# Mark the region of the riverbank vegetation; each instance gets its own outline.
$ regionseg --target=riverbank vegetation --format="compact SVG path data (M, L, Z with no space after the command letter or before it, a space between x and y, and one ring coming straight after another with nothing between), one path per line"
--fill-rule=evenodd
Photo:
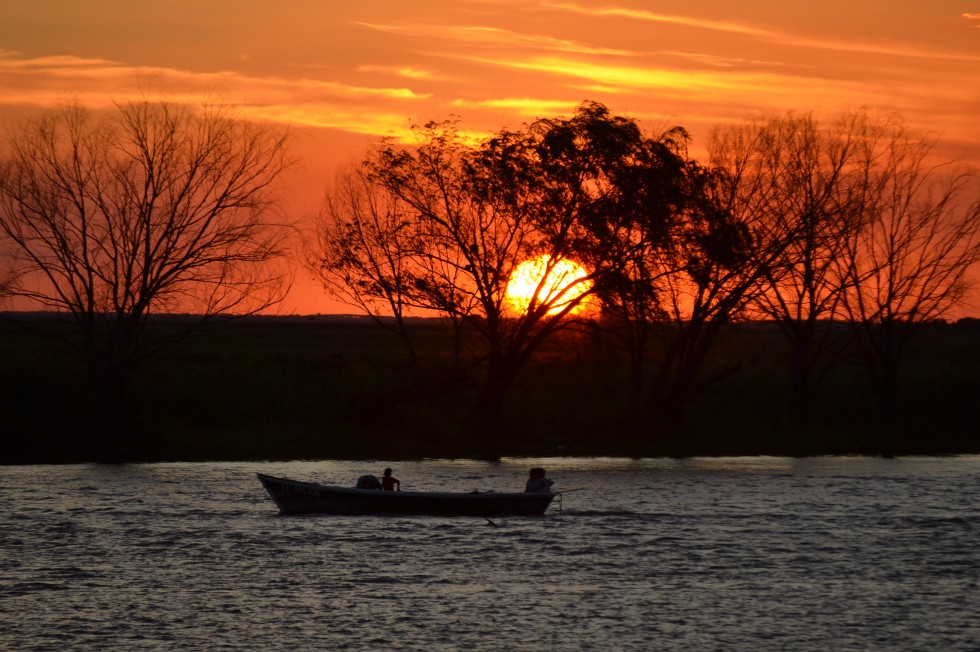
M503 426L492 441L471 420L479 384L464 375L447 382L445 372L452 360L445 346L455 338L453 327L437 320L409 320L423 372L409 360L398 338L366 318L332 317L251 318L233 329L207 329L155 359L139 376L127 458L135 460L226 460L357 458L488 457L499 455L576 455L675 456L702 455L935 454L980 452L980 416L974 406L980 387L980 324L972 320L921 325L904 368L896 418L882 425L865 368L849 362L836 367L815 393L810 418L801 423L795 411L789 364L792 351L773 323L745 323L725 327L706 363L709 369L739 368L724 380L711 386L691 403L683 433L651 423L639 428L629 397L629 359L597 328L584 326L553 337L521 374L504 402ZM54 463L91 461L97 452L98 402L81 362L54 340L41 339L7 322L0 322L0 403L3 407L2 463ZM179 328L180 317L151 319L152 330ZM463 346L466 353L480 339L469 333ZM17 316L21 318L59 322L55 316Z
M473 143L451 120L417 126L411 144L384 139L336 176L298 256L278 215L279 177L290 165L288 137L217 111L143 102L119 105L113 118L94 122L80 105L49 114L9 139L0 170L0 292L57 314L8 317L49 341L46 348L10 331L5 386L13 430L10 459L99 460L348 456L498 456L512 454L775 454L949 452L970 450L975 424L959 398L976 385L962 361L973 360L968 327L942 323L965 300L980 252L980 183L975 169L938 158L932 136L910 133L900 120L862 110L824 120L792 113L717 127L706 141L703 161L690 158L690 135L680 125L655 132L588 100L570 117L543 118ZM300 263L317 276L328 293L365 315L362 319L257 319L285 296L289 266Z

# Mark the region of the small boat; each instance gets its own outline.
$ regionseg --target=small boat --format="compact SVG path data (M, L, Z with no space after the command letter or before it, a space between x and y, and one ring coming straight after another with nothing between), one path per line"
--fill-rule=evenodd
M460 493L446 492L392 491L338 487L298 481L261 474L256 474L282 514L294 515L311 513L353 515L381 514L406 515L468 516L542 515L557 494L551 492L529 493L481 492Z

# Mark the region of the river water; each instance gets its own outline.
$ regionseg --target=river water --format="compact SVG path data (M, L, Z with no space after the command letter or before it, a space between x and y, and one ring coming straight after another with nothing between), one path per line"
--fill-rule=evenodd
M0 650L263 649L542 650L980 650L980 456L946 458L740 458L668 460L576 459L506 459L500 463L472 461L424 461L393 464L405 490L521 490L529 466L546 466L558 489L573 489L543 517L478 518L280 516L254 475L260 472L351 487L360 474L381 472L384 462L198 463L0 467Z

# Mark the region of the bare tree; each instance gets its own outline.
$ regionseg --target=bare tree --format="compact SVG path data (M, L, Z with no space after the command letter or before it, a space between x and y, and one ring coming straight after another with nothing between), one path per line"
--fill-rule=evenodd
M325 199L324 213L317 221L315 234L307 255L310 268L332 296L368 315L381 326L392 329L404 342L414 366L418 364L417 355L406 324L407 311L420 303L413 298L412 268L417 265L415 254L417 245L416 224L400 201L381 185L372 182L365 166L349 166L337 174L332 190Z
M864 167L863 182L855 187L851 199L861 210L862 226L848 243L850 285L844 303L862 358L870 371L883 423L893 423L897 414L900 363L908 343L921 324L942 318L963 299L971 284L968 273L980 258L980 191L976 171L953 162L935 162L934 153L935 139L910 134L900 122L880 120L870 124L863 135L861 156Z
M15 280L13 272L0 269L0 302L9 297L13 294L13 289ZM1 302L0 306L4 305Z
M144 101L116 105L115 111L99 120L79 104L68 104L22 125L8 137L0 171L0 233L9 248L18 282L12 294L42 307L71 314L81 336L68 342L82 352L107 404L102 407L107 414L125 414L125 394L135 368L149 356L201 324L219 318L250 313L275 305L284 295L287 277L278 265L287 231L270 219L276 204L275 184L288 164L285 135L243 120L213 106L192 107ZM149 315L175 311L194 313L197 319L179 332L157 338L146 335ZM122 423L109 424L110 436L118 436Z
M861 140L869 118L865 110L841 116L824 125L811 115L788 114L715 130L709 146L713 160L727 170L733 183L731 191L736 212L754 215L760 230L769 241L785 241L786 245L763 271L761 292L756 294L755 305L764 316L774 320L790 344L790 371L793 410L804 422L809 416L812 390L834 366L843 360L846 349L847 333L835 325L834 319L841 317L841 302L850 279L847 244L860 225L858 208L851 199L853 184L860 184L863 169L859 156Z

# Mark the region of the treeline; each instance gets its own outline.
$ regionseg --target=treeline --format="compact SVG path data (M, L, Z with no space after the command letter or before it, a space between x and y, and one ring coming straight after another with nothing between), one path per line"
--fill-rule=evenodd
M627 374L628 360L597 331L563 331L547 342L523 372L503 404L506 427L489 443L472 424L471 406L479 389L475 378L449 384L418 378L396 338L366 318L250 318L229 329L205 329L153 359L138 373L133 424L141 436L131 438L127 457L139 460L225 460L460 457L583 455L664 456L704 455L929 454L980 452L980 418L973 406L980 382L980 323L923 324L907 358L896 427L881 428L863 368L849 363L837 367L813 395L814 414L802 424L792 410L788 370L789 349L774 323L745 323L724 328L705 365L709 371L739 365L739 371L694 399L683 436L655 426L640 432L631 421ZM84 367L57 342L36 338L6 322L0 322L0 404L4 413L0 463L79 462L96 460L89 413L99 405ZM441 368L452 363L445 346L455 338L451 328L438 320L410 320L408 324L426 368ZM151 331L175 329L174 320L150 320ZM45 326L71 330L70 320Z
M472 143L450 121L419 126L412 146L384 140L335 178L302 260L331 292L397 335L404 357L397 386L361 401L364 414L383 413L383 400L420 405L453 395L439 410L460 415L454 427L489 456L514 447L513 393L549 349L585 338L604 352L603 370L617 369L619 379L603 376L619 397L605 414L633 442L692 441L708 395L716 398L747 369L743 360L718 354L722 340L737 324L768 321L783 339L792 428L809 429L825 384L846 369L863 368L876 433L901 426L902 372L915 336L963 300L980 250L980 187L974 170L935 158L935 140L910 132L896 119L862 110L826 120L794 113L717 128L707 139L703 161L688 156L689 136L681 126L650 134L632 118L613 115L604 105L586 101L572 116L543 119ZM276 211L277 183L290 164L287 136L209 106L199 110L144 101L121 104L114 115L97 121L77 104L52 112L14 132L0 151L0 291L71 316L70 330L35 321L27 325L80 353L96 398L95 446L104 459L123 459L144 447L139 375L146 365L202 327L269 309L287 288L288 229ZM541 274L518 309L506 294L515 269L535 260ZM429 315L441 325L438 353L430 347L432 329L416 329L410 315ZM187 311L197 318L150 327L150 315ZM585 271L568 273L569 260Z
M503 397L546 340L565 328L594 328L630 362L627 373L632 427L651 436L664 430L683 437L692 400L740 369L708 365L713 349L724 328L744 320L772 320L789 345L788 367L794 416L807 424L819 385L843 361L860 362L867 372L881 428L896 424L900 366L917 327L943 316L965 296L969 271L980 255L980 189L974 170L932 159L934 141L909 133L900 122L861 110L823 123L810 115L789 114L716 129L708 139L703 162L687 156L688 135L681 127L649 135L632 119L611 114L602 104L584 103L573 117L539 120L518 131L503 131L474 147L459 136L453 123L431 123L417 130L418 143L411 147L385 143L339 176L320 222L310 264L333 294L390 325L416 361L404 316L414 309L438 314L461 333L463 325L480 336L479 357L457 362L460 367L479 362L482 371L474 426L499 429ZM538 260L542 273L526 307L515 313L506 301L507 279L526 260ZM581 263L588 272L556 280L550 276L566 259ZM579 308L597 306L601 319L583 320Z

